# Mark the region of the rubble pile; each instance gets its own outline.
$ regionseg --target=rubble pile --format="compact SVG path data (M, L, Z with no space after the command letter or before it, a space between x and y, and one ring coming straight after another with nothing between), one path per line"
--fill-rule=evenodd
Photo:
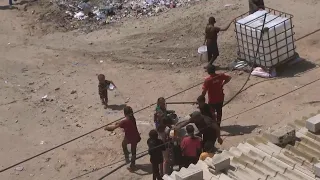
M75 0L55 0L54 3L56 3L62 11L63 11L72 19L81 20L88 19L92 19L103 22L108 23L116 22L123 18L134 17L138 18L145 16L155 16L160 13L169 10L169 9L189 5L195 2L200 0L106 0L98 2L84 1L79 2Z

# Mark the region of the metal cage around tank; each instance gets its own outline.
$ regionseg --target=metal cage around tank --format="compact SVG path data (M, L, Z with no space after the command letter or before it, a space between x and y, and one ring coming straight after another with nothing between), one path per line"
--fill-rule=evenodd
M255 27L251 27L249 24L254 21L256 21L264 17L264 14L243 24L236 22L239 20L249 15L249 12L243 14L239 16L234 20L236 37L237 41L238 49L238 59L245 61L252 65L269 68L274 67L289 61L293 59L296 55L295 50L296 49L293 36L295 34L293 30L294 27L292 21L293 15L269 8L264 9L269 14L276 16L277 17L267 21L264 23L266 24L270 22L279 17L286 18L286 20L274 25L270 27L268 31L264 32L264 36L267 33L267 39L263 38L260 45L258 45L259 37L258 36L258 32L262 33L261 30L262 25ZM277 34L276 26L284 22L284 31ZM287 59L280 61L279 58L281 56L285 56L283 55L287 54ZM279 54L279 49L285 48L287 47L285 52ZM284 38L279 40L276 37L284 33ZM270 37L270 30L274 29L274 35ZM250 51L254 51L251 56L249 47L250 45L254 48ZM279 47L279 42L285 41L284 45ZM271 38L275 38L275 42L271 43ZM276 46L275 50L271 50L271 46ZM255 52L262 48L264 52ZM265 53L265 48L269 48L269 52ZM272 53L276 52L276 57L272 57ZM270 55L270 60L266 60L268 55ZM237 25L239 25L240 32L238 32ZM288 47L292 43L292 50ZM248 40L248 37L251 37L251 41ZM288 28L286 24L291 24ZM290 35L287 35L289 31L291 31ZM290 37L291 42L287 42ZM259 48L254 49L255 45ZM241 40L240 41L239 36L241 36ZM250 30L249 34L247 30ZM267 44L267 47L263 46ZM252 38L255 36L257 38ZM286 23L287 20L289 23ZM245 29L245 32L242 30ZM257 57L254 55L257 54Z

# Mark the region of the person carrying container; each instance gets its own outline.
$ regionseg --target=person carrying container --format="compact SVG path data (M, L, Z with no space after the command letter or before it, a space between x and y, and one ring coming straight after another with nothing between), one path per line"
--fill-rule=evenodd
M205 43L207 47L208 60L209 64L211 64L216 60L219 55L218 44L217 42L218 34L221 31L225 31L229 28L233 21L233 19L226 27L222 28L215 26L216 21L214 17L210 17L207 25L205 29Z

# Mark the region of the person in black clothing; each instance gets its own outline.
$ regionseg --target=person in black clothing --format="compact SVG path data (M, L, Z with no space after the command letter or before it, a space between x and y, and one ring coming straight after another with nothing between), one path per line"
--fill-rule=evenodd
M257 11L259 10L263 10L265 9L264 0L249 0L249 13L252 14Z
M208 23L205 29L205 43L207 47L208 60L209 64L211 64L216 60L219 55L218 45L217 41L218 37L218 33L222 31L226 31L230 26L232 24L233 20L225 27L222 28L215 26L216 21L214 17L209 17Z
M210 117L212 120L216 120L214 108L213 110L212 107L210 105L205 102L206 101L205 96L201 95L197 98L197 104L198 102L199 109L202 115Z
M163 160L163 156L162 151L165 151L165 145L163 141L159 139L158 138L158 134L156 130L151 130L149 133L149 138L147 141L147 142L149 149L150 161L152 165L153 176L153 180L162 180L162 176L161 178L159 167L162 166Z
M201 112L196 111L191 114L190 115L190 119L182 122L175 126L175 130L178 130L186 126L190 123L194 123L198 129L199 131L198 137L202 135L202 141L204 144L208 141L212 141L214 144L218 139L218 143L221 144L224 142L220 136L220 128L215 120L214 120L209 117L202 114L201 113Z

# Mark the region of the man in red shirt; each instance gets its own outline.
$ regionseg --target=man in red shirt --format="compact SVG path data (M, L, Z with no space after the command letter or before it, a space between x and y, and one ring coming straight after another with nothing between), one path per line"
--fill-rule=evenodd
M220 127L222 116L222 110L224 99L223 86L228 83L231 79L231 77L225 74L216 74L215 70L215 66L211 65L208 65L207 70L209 77L206 78L204 82L203 87L202 95L205 96L208 91L208 103L217 113L217 122L219 126Z

